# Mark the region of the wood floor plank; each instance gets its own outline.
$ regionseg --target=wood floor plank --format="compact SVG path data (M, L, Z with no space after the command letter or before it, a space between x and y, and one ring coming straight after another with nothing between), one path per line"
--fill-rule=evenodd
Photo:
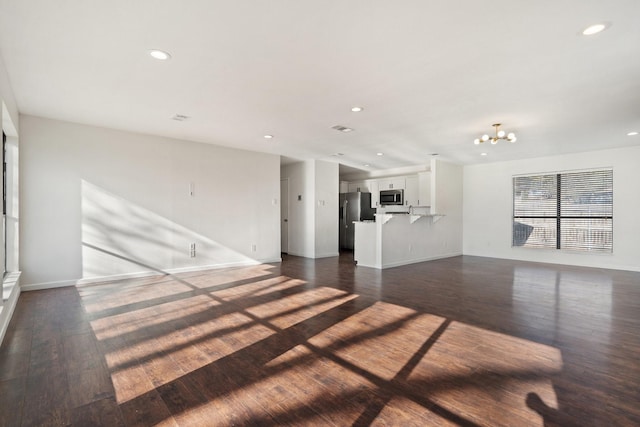
M27 426L36 425L69 425L71 418L71 405L69 397L69 386L66 373L62 370L52 369L43 374L35 376L29 376L27 379L22 420L22 424Z
M25 390L25 376L13 379L0 381L0 426L20 426L24 404Z
M104 398L106 399L95 400L82 406L75 408L72 413L71 423L75 426L104 426L123 427L125 426L120 409L114 398Z
M29 367L29 360L30 352L12 352L4 350L0 352L0 381L2 381L24 377L27 375Z
M123 403L119 405L121 410L125 425L128 426L142 427L153 426L160 424L168 426L178 426L166 405L156 390L154 389L132 400Z
M285 256L281 264L152 277L22 293L0 351L0 426L52 425L135 426L166 425L249 425L272 426L329 425L602 426L640 425L640 273L462 256L379 271L354 265L351 254L316 260Z
M86 405L99 400L103 400L108 398L115 399L115 391L109 374L107 370L102 368L92 368L78 371L67 372L69 387L69 396L71 407L75 408Z

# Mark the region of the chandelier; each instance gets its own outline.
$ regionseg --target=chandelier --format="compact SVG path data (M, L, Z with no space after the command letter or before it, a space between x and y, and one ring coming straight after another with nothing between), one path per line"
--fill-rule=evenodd
M474 140L474 144L477 145L487 141L491 141L491 144L497 144L498 141L502 139L513 143L517 140L516 135L512 132L508 134L504 131L498 129L501 125L500 122L492 125L495 131L495 135L491 137L485 133L481 138L477 138Z

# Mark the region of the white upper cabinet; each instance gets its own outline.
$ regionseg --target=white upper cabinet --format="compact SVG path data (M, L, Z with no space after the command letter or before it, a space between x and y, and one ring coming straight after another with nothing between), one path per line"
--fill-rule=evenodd
M412 176L407 176L405 179L404 204L408 206L416 206L420 205L419 196L418 178L417 174Z
M394 177L392 178L386 178L378 180L379 186L380 191L384 190L395 189L405 189L405 177Z
M350 182L348 186L348 192L369 192L369 190L365 182L361 181L357 182Z
M374 208L380 207L379 202L379 195L381 190L392 190L403 189L405 205L418 206L431 206L431 172L427 171L411 175L396 177L374 179L370 179L362 181L346 182L341 182L341 192L371 192L371 207Z
M367 179L366 184L368 187L371 194L371 208L375 208L379 207L379 184L378 180L368 180Z

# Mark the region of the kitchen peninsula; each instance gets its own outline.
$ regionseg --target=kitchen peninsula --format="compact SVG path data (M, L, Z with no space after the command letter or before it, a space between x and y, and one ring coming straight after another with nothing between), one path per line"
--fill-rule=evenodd
M432 180L431 207L412 207L402 213L396 212L390 213L378 208L375 222L354 222L355 228L354 261L360 266L382 269L447 257L457 256L462 253L462 167L433 159L431 166Z
M377 214L375 222L355 222L355 236L354 259L358 265L380 269L458 255L458 252L450 252L448 239L442 233L443 228L437 228L436 223L444 219L444 215L434 215L415 212L411 214L407 213Z

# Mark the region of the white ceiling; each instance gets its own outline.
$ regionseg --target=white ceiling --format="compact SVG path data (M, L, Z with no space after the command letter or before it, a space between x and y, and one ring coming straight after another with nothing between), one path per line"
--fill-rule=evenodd
M0 0L0 48L21 113L87 124L279 154L294 159L323 159L337 161L352 167L375 170L427 163L433 153L462 165L640 144L640 136L628 137L627 132L640 129L640 0L565 0L561 1L467 0L349 0L184 0ZM517 134L519 142L474 146L473 139L492 130L495 121ZM589 38L579 34L588 25L604 21L612 24L608 30ZM146 51L156 48L170 52L173 58L165 63L151 59ZM340 124L354 129L351 133L340 133L330 127ZM184 123L169 119L177 113L192 117ZM349 111L355 105L365 107L362 113Z

